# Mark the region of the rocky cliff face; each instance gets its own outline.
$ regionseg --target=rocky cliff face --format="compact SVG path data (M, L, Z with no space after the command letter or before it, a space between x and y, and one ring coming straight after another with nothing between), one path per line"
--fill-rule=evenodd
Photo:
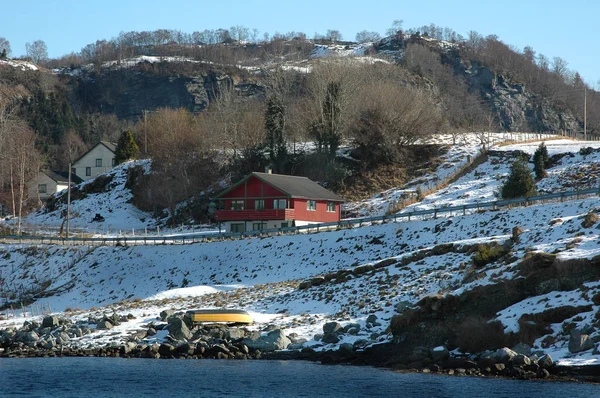
M463 70L472 89L480 92L482 99L490 104L497 115L502 130L511 131L559 132L566 131L580 131L579 123L570 111L557 109L549 100L540 97L531 92L523 85L512 82L503 76L494 73L486 67L474 64Z
M154 67L150 70L139 65L133 68L104 71L100 73L79 76L70 80L75 89L76 101L80 103L83 107L95 112L114 113L121 119L136 119L143 115L144 111L167 107L172 108L185 108L194 113L204 110L220 91L227 87L233 86L242 96L256 96L262 94L263 88L251 81L247 81L242 77L235 75L229 71L222 71L204 68L197 70L188 70L184 74L171 65L172 73L163 69L158 72Z

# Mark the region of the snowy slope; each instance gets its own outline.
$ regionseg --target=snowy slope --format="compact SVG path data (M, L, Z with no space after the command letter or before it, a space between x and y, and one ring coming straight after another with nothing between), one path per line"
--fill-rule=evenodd
M75 231L106 235L115 234L120 232L131 233L134 229L140 231L148 228L155 229L157 224L150 214L138 209L130 203L133 196L130 190L125 187L128 169L132 167L141 166L148 172L150 168L150 162L146 160L126 162L102 174L112 179L106 192L87 194L84 200L73 200L71 204L71 217L70 224ZM37 212L30 215L24 219L24 230L29 231L40 231L55 230L59 228L63 222L67 207L65 199L54 211L48 212L43 208ZM91 222L96 214L101 214L105 219L103 223ZM86 185L93 183L93 179L82 183L77 187L82 191ZM61 193L65 198L66 192Z
M168 308L179 310L222 307L242 308L250 311L258 322L257 326L274 324L309 340L306 344L319 349L327 348L313 338L327 321L334 319L344 324L356 322L363 327L357 335L345 335L342 342L369 341L386 341L391 338L385 331L392 315L430 295L458 295L473 288L516 277L518 263L530 252L556 253L559 260L589 258L600 255L599 228L582 228L582 220L587 213L600 207L600 198L593 198L435 219L431 218L313 234L306 234L184 245L105 247L1 246L0 251L0 272L9 291L31 290L43 285L49 296L39 300L57 310L80 308L72 316L80 320L104 312L132 313L137 319L109 333L99 331L82 340L80 344L97 344L114 340L154 320L159 311ZM591 282L569 292L553 292L524 300L499 312L497 317L508 331L514 331L520 316L554 306L586 304L592 310L552 326L555 342L543 349L568 364L599 363L592 351L571 355L566 348L568 341L563 329L566 321L584 329L600 309L591 299L600 289L600 283ZM497 155L442 191L428 197L419 206L430 206L491 197L507 172L511 159ZM457 248L477 243L509 240L513 226L520 226L524 232L513 247L510 262L493 262L480 271L471 266L472 254L458 249L436 254L431 248L448 243ZM582 155L565 156L550 172L547 184L559 188L561 171L596 159L596 154ZM337 276L322 285L300 290L297 285L304 279L333 273ZM569 151L573 143L556 144L553 154ZM366 317L374 313L381 321L379 326L366 325ZM0 322L0 327L23 321L10 319ZM592 338L600 339L600 331L592 331ZM540 337L533 348L542 350Z

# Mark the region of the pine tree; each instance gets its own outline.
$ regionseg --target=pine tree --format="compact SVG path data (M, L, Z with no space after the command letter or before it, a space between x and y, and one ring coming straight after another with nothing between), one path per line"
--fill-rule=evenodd
M278 172L282 172L287 159L287 145L285 137L285 107L280 98L276 96L273 96L268 99L266 112L265 113L265 127L267 131L267 145L270 151L270 156L271 162L275 165Z
M4 60L7 59L7 53L6 49L3 49L1 54L0 55L0 59Z
M546 171L545 171L548 165L549 161L549 157L547 149L543 141L535 152L533 157L534 165L534 171L537 179L541 179L547 175Z
M501 195L503 199L507 199L533 196L537 194L536 185L528 166L523 162L518 160L513 163L508 179L501 188Z
M117 164L123 163L128 160L137 159L139 156L139 148L137 144L134 139L132 132L129 130L125 130L127 131L123 131L118 141L115 153L115 160Z

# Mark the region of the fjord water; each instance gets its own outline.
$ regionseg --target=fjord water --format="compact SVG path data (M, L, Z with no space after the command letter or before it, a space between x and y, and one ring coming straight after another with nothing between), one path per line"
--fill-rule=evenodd
M415 397L423 398L448 397L541 397L545 398L562 397L600 397L600 386L587 384L508 380L442 376L419 374L402 374L366 367L340 366L324 366L314 363L295 361L155 360L107 358L32 358L28 359L0 359L0 397L57 397L66 398L91 396L95 398L114 397L210 397L214 396L239 397Z

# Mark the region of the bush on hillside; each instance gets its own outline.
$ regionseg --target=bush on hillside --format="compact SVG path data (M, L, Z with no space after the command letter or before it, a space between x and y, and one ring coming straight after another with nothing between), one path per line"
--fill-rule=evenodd
M502 245L496 243L492 244L484 244L478 245L476 253L472 259L474 266L478 267L482 267L495 261L499 259L508 253L508 249L507 249Z
M119 138L116 149L115 154L115 160L118 165L128 160L138 159L139 155L139 148L130 129L125 131L123 131Z
M515 161L512 166L508 179L501 188L501 195L503 199L506 199L535 196L537 192L534 180L528 166L523 161Z
M534 167L534 171L537 179L543 178L547 176L546 169L549 164L549 157L547 149L543 141L535 152L533 156Z

